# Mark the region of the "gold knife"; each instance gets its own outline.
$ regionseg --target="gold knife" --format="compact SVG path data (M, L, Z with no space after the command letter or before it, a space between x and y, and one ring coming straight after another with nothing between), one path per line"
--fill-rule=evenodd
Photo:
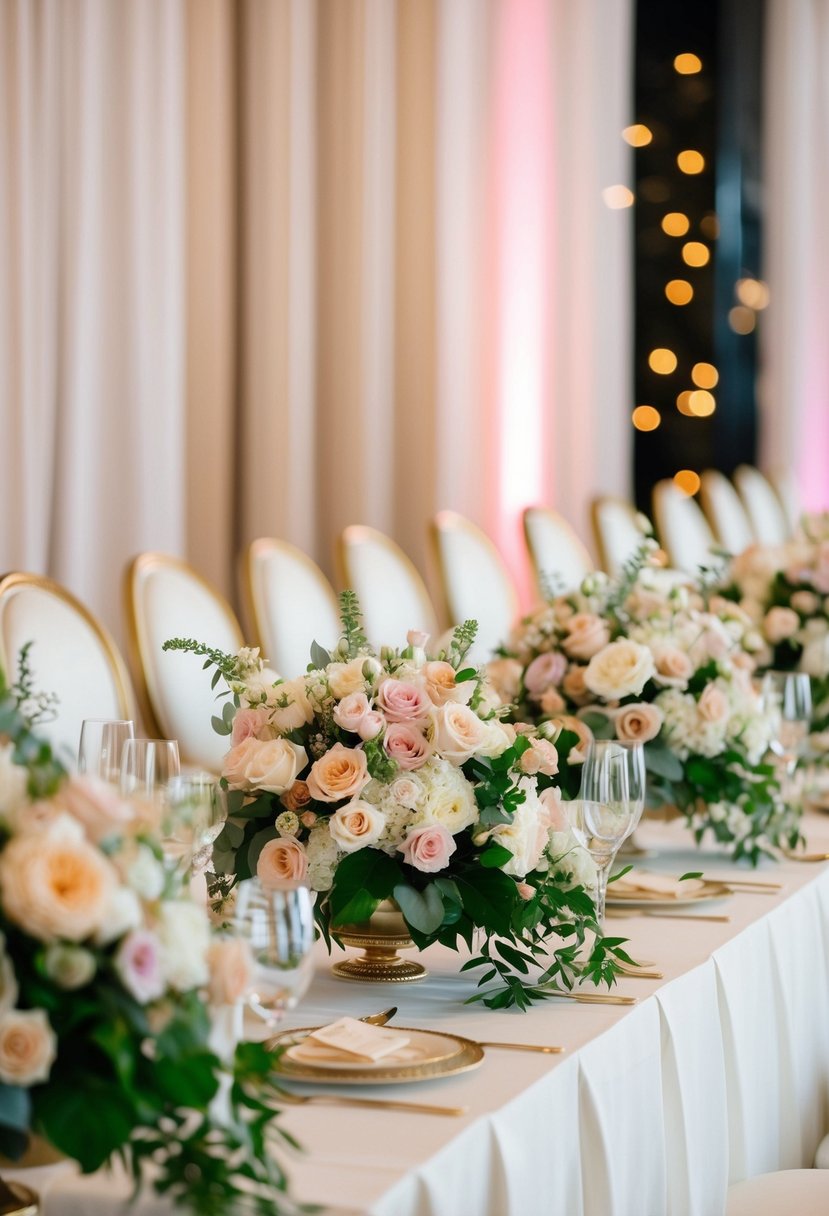
M703 921L721 923L729 923L731 918L727 915L706 915L665 912L646 909L619 910L615 909L606 909L605 918L622 919L628 919L639 916L643 917L689 921Z

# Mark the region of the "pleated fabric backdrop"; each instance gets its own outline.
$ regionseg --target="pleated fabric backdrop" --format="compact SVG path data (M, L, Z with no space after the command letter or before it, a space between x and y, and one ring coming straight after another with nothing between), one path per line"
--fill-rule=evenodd
M129 554L150 546L182 554L222 588L232 591L234 554L257 534L281 535L306 549L330 571L332 538L347 522L368 522L389 531L422 564L426 520L439 507L454 507L490 529L523 581L518 522L522 506L543 500L564 510L584 534L590 495L628 491L630 384L630 212L606 208L601 191L631 176L622 129L630 121L632 0L100 0L0 0L0 389L4 426L0 475L0 566L45 570L66 582L117 627L119 571Z

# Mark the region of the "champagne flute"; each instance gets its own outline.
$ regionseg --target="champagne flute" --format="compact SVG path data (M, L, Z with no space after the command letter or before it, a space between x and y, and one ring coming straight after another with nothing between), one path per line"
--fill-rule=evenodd
M201 772L174 776L167 782L165 803L162 811L161 834L163 852L184 872L202 874L211 860L213 843L223 827L227 814L225 794L216 779L208 773Z
M793 776L798 760L804 749L808 735L812 713L811 684L809 675L802 672L768 671L763 678L762 695L764 711L773 716L774 730L770 744L771 751L778 759L788 784Z
M600 925L603 921L609 872L621 843L633 830L642 812L644 803L644 789L640 784L631 792L631 774L639 775L638 764L634 766L626 747L617 740L593 740L590 745L583 769L579 800L562 804L570 819L570 823L576 837L593 858L597 868L596 916Z
M154 802L162 802L168 781L180 774L181 768L177 740L129 739L124 743L120 769L121 794L138 796Z
M124 744L129 740L134 738L134 723L130 720L84 719L81 730L78 755L78 772L96 776L115 785L119 782L121 758Z
M313 974L314 921L311 892L306 886L272 887L263 885L257 877L239 883L234 919L234 928L237 936L248 943L253 961L253 971L244 1000L249 1008L265 1022L268 1032L272 1034L284 1013L294 1008L307 990Z

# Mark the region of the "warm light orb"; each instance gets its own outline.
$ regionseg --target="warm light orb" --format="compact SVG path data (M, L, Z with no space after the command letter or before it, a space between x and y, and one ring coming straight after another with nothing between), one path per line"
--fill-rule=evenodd
M684 244L682 248L682 257L686 264L693 267L700 267L706 265L710 258L710 249L700 242L690 241Z
M655 348L649 353L648 362L651 370L659 374L667 375L672 373L677 368L677 358L673 351L666 348Z
M602 192L602 197L606 206L611 209L622 209L631 206L634 201L634 194L627 186L620 184L614 184L614 185L604 188Z
M689 175L696 175L702 172L705 167L705 160L702 154L695 150L683 150L677 156L677 165L682 172Z
M681 53L676 56L674 60L674 68L678 74L685 75L691 75L700 72L702 68L702 61L696 54L690 53Z
M674 305L681 306L688 304L691 300L694 294L692 285L686 280L680 279L675 279L668 282L665 287L665 294L668 300Z
M658 410L649 405L640 405L635 408L632 413L632 420L634 427L638 430L646 432L655 430L661 424L661 415Z
M692 496L698 492L701 483L699 475L695 472L686 468L677 472L673 478L675 485L687 495Z
M689 417L694 417L693 411L690 407L690 399L692 395L692 390L684 390L678 394L676 401L676 405L679 412L683 415Z
M704 417L712 415L716 408L716 402L714 396L706 390L699 390L691 392L688 403L691 413L697 417Z
M750 333L755 329L756 323L756 316L754 312L751 308L740 306L735 306L729 311L728 316L729 325L734 332L741 335L745 335Z
M712 389L717 385L719 377L718 371L714 365L706 362L698 362L693 366L691 374L692 381L698 388L705 389Z
M663 230L667 235L677 237L684 236L688 231L691 223L685 214L678 212L670 212L665 214L661 222L661 226Z
M622 136L629 145L633 147L642 147L650 144L653 138L653 133L645 124L637 123L626 127L622 132Z
M752 278L739 279L735 288L737 297L741 304L755 311L760 311L767 307L769 302L769 290L766 283Z

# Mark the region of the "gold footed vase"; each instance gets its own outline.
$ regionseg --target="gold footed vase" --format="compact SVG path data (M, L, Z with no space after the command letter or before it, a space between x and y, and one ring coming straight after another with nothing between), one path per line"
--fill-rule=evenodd
M0 1154L0 1216L38 1216L42 1212L40 1195L43 1195L60 1174L73 1169L72 1163L43 1139L37 1136L31 1136L29 1145L21 1158L13 1162Z
M345 959L334 964L332 971L338 977L352 981L401 983L419 981L427 976L426 969L418 962L400 957L397 950L415 948L405 921L396 903L390 899L380 903L368 921L358 924L340 926L332 930L345 946L361 949L363 953L359 957Z

